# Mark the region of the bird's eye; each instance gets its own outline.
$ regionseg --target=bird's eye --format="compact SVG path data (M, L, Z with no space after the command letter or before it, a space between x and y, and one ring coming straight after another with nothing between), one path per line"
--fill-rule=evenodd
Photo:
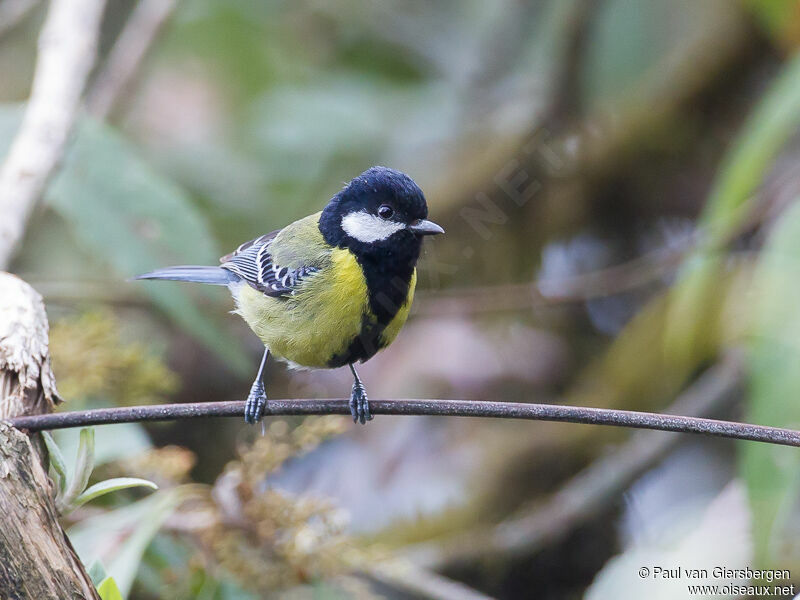
M379 207L378 212L380 217L386 220L390 219L394 214L394 210L391 206L384 204Z

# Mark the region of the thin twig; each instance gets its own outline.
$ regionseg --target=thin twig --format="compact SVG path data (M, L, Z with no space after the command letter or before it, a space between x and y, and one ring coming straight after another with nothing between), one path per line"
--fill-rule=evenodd
M98 118L105 119L111 113L139 70L144 59L159 33L174 11L177 5L177 0L140 0L130 16L88 94L87 103L88 111Z
M702 418L623 410L561 405L484 401L422 399L370 400L371 413L379 415L487 417L590 424L697 434L770 443L779 445L800 447L800 431L781 428ZM133 422L181 420L212 417L243 417L245 403L241 401L214 402L110 408L14 418L9 421L12 426L33 431L106 424ZM349 415L350 411L347 399L287 399L269 401L265 411L265 416L328 414Z
M528 555L556 543L609 506L640 476L669 454L685 437L647 431L638 433L607 456L599 459L572 478L544 502L536 504L493 526L455 535L447 539L423 543L411 548L407 555L427 568L439 569L467 564L483 557ZM669 407L666 412L686 415L691 417L718 413L738 396L742 376L741 361L734 355L729 355L719 364L708 370Z
M101 19L105 4L105 0L58 0L51 3L39 40L39 48L31 95L20 129L15 138L0 171L0 271L7 266L15 249L22 238L31 212L43 193L47 183L61 159L80 106L80 102L87 78L95 62Z

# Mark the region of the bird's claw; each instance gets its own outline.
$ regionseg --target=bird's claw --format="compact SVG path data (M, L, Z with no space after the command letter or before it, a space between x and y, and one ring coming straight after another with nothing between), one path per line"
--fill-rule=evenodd
M247 424L255 424L262 420L264 413L267 401L264 385L262 381L258 380L253 383L245 405L244 417Z
M370 413L369 402L364 386L359 382L354 382L349 403L350 410L354 423L359 421L362 425L373 419L373 415Z

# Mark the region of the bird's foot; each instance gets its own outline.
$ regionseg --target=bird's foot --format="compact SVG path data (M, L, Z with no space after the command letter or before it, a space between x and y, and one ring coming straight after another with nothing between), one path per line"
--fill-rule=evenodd
M354 423L357 422L364 424L368 421L374 419L370 412L369 403L365 388L361 382L357 381L353 385L349 404L350 410Z
M267 401L264 385L260 379L253 383L245 405L244 417L247 424L255 424L262 420L264 413Z

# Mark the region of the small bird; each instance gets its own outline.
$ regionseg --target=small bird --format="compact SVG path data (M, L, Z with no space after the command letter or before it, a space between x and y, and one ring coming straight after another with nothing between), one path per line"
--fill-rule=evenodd
M348 365L354 379L349 405L354 422L364 423L372 419L366 390L353 364L366 361L393 342L408 317L416 284L416 266L424 236L445 233L440 226L427 219L428 209L423 192L407 174L376 165L353 179L329 201L322 211L247 242L220 259L220 266L174 266L139 275L136 279L172 280L227 286L235 301L236 311L266 346L245 406L245 421L254 424L262 419L267 401L263 379L264 366L270 354L294 368L331 369Z

